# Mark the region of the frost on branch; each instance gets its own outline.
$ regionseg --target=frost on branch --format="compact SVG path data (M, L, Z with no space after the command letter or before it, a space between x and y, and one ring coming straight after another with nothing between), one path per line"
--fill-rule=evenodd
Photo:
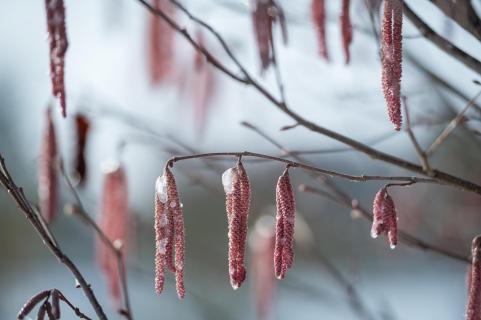
M477 320L481 319L481 236L476 236L472 242L472 261L470 271L469 282L469 286L468 300L466 312L466 320Z
M175 273L177 294L180 299L184 298L185 294L184 281L184 256L185 236L182 206L178 194L175 179L170 169L166 167L162 176L158 177L155 187L155 215L154 219L155 239L155 290L159 294L163 291L165 276L164 272L166 268Z
M273 0L253 0L252 5L252 16L255 35L261 62L261 69L262 71L266 70L273 61L273 54L271 46L273 46L273 26L275 22L279 21L281 27L284 43L287 43L287 30L284 13L281 7Z
M58 207L58 164L59 164L57 144L55 129L52 118L52 112L50 106L47 111L46 119L47 121L44 131L41 144L41 152L39 162L39 175L38 188L40 211L48 225L52 222L56 214Z
M382 83L383 93L387 104L389 117L390 121L394 124L395 130L400 130L402 121L401 106L401 87L402 65L402 20L403 16L402 11L402 1L398 0L385 0L383 18L381 32L381 53L382 75Z
M350 60L350 52L349 47L352 41L352 27L350 17L349 8L350 4L350 0L342 0L342 5L340 17L342 40L345 59L345 64L349 64Z
M226 209L228 221L229 272L231 285L235 289L239 288L246 277L246 272L244 264L245 249L247 233L247 226L250 203L250 183L246 172L240 160L236 166L225 171L222 176L222 182L226 196Z
M386 187L383 187L376 195L373 204L373 222L371 230L371 237L376 238L382 234L387 234L388 236L391 249L395 248L397 244L397 216L395 206L393 201L391 197L388 193Z
M269 319L269 315L273 307L276 290L276 281L272 271L274 267L274 258L273 254L275 243L275 220L270 216L262 216L256 223L253 231L249 240L251 252L251 259L252 283L254 288L256 308L258 319Z
M279 177L276 188L276 205L277 209L276 220L276 235L274 255L274 264L275 274L278 279L283 279L288 269L292 268L294 256L294 236L295 214L295 199L289 175L288 168L286 168L282 175Z
M105 172L100 212L98 221L100 228L111 243L115 245L122 254L122 259L121 263L125 263L125 255L129 221L128 214L128 193L126 176L123 169L119 163L113 162L105 164ZM96 248L97 260L107 279L108 285L112 296L117 303L120 299L121 281L118 265L117 256L105 242L99 237L97 237L96 244Z
M148 46L148 66L150 81L153 85L161 83L168 75L174 62L173 46L174 32L170 26L160 17L153 14L149 13ZM170 17L174 16L174 8L169 0L154 0L152 4L153 7L162 11Z
M327 45L326 32L326 19L325 0L312 0L311 5L311 13L313 22L316 28L318 38L319 52L322 57L327 61L329 60Z
M62 111L62 115L66 117L66 101L64 79L64 75L65 55L68 47L68 43L65 24L65 9L63 0L45 0L48 34L50 53L50 72L52 87L52 94L59 99Z

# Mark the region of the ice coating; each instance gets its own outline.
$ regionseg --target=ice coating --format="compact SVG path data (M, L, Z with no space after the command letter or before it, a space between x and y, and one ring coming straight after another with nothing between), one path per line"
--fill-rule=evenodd
M229 168L231 169L227 169L222 175L222 182L224 189L225 193L229 194L233 192L233 184L234 178L237 174L236 169L234 168Z
M159 201L163 202L161 203L166 203L167 201L167 185L166 180L164 175L158 177L155 184L155 188Z

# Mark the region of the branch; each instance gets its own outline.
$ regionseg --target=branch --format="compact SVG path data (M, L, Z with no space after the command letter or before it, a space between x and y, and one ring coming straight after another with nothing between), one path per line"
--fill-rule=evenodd
M31 223L46 246L58 259L60 263L64 264L72 273L82 289L85 295L94 309L100 320L107 320L107 316L105 314L92 289L74 263L63 252L60 248L54 244L47 233L42 227L36 218L35 212L24 194L22 189L17 186L11 177L6 166L3 156L0 153L0 182L7 190L27 219Z
M173 157L167 161L167 165L171 166L176 162L184 160L224 156L239 157L251 157L281 162L293 167L301 168L306 170L316 172L329 177L338 177L353 181L363 182L372 180L381 181L403 181L415 183L428 183L443 184L438 181L433 179L416 177L400 176L381 176L365 175L355 176L324 169L303 163L289 160L273 156L247 151L241 152L222 152L204 153Z
M144 0L136 0L145 7L153 14L163 18L168 24L191 44L195 48L207 58L215 67L235 80L244 84L250 85L280 110L304 127L312 131L331 138L349 146L356 150L366 154L373 159L380 160L419 174L425 174L422 167L406 160L393 156L370 147L348 137L318 125L304 118L293 111L283 102L278 100L262 85L255 80L246 70L235 57L221 36L210 26L199 18L195 17L189 12L188 14L194 21L206 29L217 38L230 58L240 69L245 78L232 77L232 73L223 66L217 59L213 59L212 55L208 50L196 43L186 30L180 26L163 12L153 7ZM433 175L436 180L455 186L463 190L467 190L481 195L481 186L471 182L438 170L434 170ZM175 0L170 0L185 12L188 11Z
M471 69L475 72L481 75L481 62L459 48L453 44L449 41L438 34L430 27L418 16L414 13L406 3L404 3L404 14L416 27L422 34L425 38L429 40L439 48L443 51L450 55Z

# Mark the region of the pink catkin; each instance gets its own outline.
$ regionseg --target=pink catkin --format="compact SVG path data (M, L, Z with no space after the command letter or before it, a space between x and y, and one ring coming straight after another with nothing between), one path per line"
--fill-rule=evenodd
M397 244L397 216L395 206L392 197L388 193L386 187L383 187L376 195L373 204L373 222L371 230L371 237L376 238L382 234L388 234L388 238L390 243L390 246L393 250Z
M123 258L125 257L128 227L128 194L126 177L123 169L119 166L111 169L105 174L102 195L101 209L99 219L99 226L108 239L115 244L119 241L122 244L120 248ZM97 260L107 278L108 283L112 297L118 302L120 298L121 282L116 255L98 236L97 241Z
M273 61L271 46L273 41L273 28L274 22L279 21L281 28L284 43L287 43L287 39L288 37L284 14L282 9L274 0L254 0L253 3L252 20L253 18L254 31L258 48L260 60L261 60L261 70L263 71L267 69Z
M273 307L276 288L275 276L271 273L274 267L273 260L273 253L275 245L275 231L273 222L265 217L257 221L254 231L251 236L250 242L251 254L251 268L253 276L252 284L253 284L258 319L268 319Z
M49 37L50 59L50 73L52 85L52 94L60 100L60 103L63 117L66 117L66 101L64 79L64 75L65 55L68 47L68 43L65 24L65 9L63 0L45 0L46 13L47 19L47 28Z
M228 221L229 250L229 272L231 285L235 289L240 287L246 277L246 272L244 264L245 250L245 246L247 235L247 225L250 202L250 186L248 177L243 165L239 162L237 166L229 169L223 174L222 179L226 196L226 209Z
M47 121L46 127L42 139L41 153L39 163L39 183L38 187L40 210L43 216L48 224L52 223L58 208L58 157L57 142L54 124L53 124L51 108L48 108L46 117Z
M320 55L327 61L329 60L327 45L326 32L326 21L325 0L312 0L311 5L311 13L313 22L316 28L318 40L319 50Z
M185 238L184 224L182 206L178 193L174 176L168 167L166 167L162 176L158 178L156 185L155 208L155 219L154 224L156 237L155 270L155 289L158 294L162 293L164 282L164 269L166 268L175 273L177 294L180 299L184 298L185 294L184 280Z
M194 64L195 72L193 75L193 86L192 90L194 106L194 117L196 130L199 134L204 132L208 112L212 102L212 99L216 89L216 84L213 67L205 61L204 57L197 49L194 54ZM201 47L205 46L203 34L198 30L196 38L197 38L197 42Z
M276 237L274 253L274 268L275 274L278 279L283 279L288 269L292 268L294 256L294 236L295 214L295 200L287 167L286 169L279 179L276 188L276 205L277 209L276 220Z
M171 27L159 17L153 14L149 13L148 48L148 61L149 75L151 84L155 85L161 83L168 76L174 61L173 47L174 33ZM152 6L163 11L171 17L174 15L174 8L169 0L154 0Z
M387 104L389 119L394 124L395 130L400 130L402 122L401 105L401 88L402 66L402 2L399 0L385 0L384 5L383 19L381 31L381 53L382 75L382 81L383 93Z
M352 41L352 24L351 24L349 8L350 6L350 0L342 0L342 5L340 17L341 29L342 39L343 51L344 49L345 64L349 64L350 60L350 50L349 48Z
M481 236L478 236L473 239L472 246L472 256L471 273L469 287L468 301L466 311L466 320L481 320Z

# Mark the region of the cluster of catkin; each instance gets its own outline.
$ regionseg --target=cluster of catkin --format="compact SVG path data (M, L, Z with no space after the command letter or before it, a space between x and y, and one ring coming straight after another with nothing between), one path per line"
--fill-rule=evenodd
M155 290L159 294L163 291L165 279L165 270L166 268L175 273L177 294L179 298L183 299L185 295L184 280L184 250L185 242L183 212L176 185L175 179L168 166L166 166L163 175L157 179L155 189L155 216L154 220L155 238Z
M183 298L185 294L183 279L184 257L184 225L182 207L179 197L175 180L168 163L163 174L156 180L154 225L155 233L155 288L158 295L163 291L166 268L175 273L176 277L177 291L179 298ZM250 182L246 171L240 159L235 167L227 169L222 176L222 182L226 196L226 207L228 226L228 254L230 283L234 289L238 289L246 278L246 269L244 264L248 229L248 219L250 203ZM276 187L277 219L275 235L275 244L273 248L273 263L275 276L280 279L284 278L287 271L293 264L294 252L293 248L294 242L295 207L294 195L287 168L279 179Z
M375 197L373 204L373 221L371 231L371 237L376 238L382 234L387 234L389 241L391 249L395 248L397 244L397 218L396 209L392 198L389 194L387 190L387 185L379 190Z
M65 56L68 46L65 22L65 9L63 0L45 0L46 13L47 19L47 24L50 53L50 72L52 87L52 94L59 99L62 111L62 115L66 117L66 101L64 79L64 74Z

